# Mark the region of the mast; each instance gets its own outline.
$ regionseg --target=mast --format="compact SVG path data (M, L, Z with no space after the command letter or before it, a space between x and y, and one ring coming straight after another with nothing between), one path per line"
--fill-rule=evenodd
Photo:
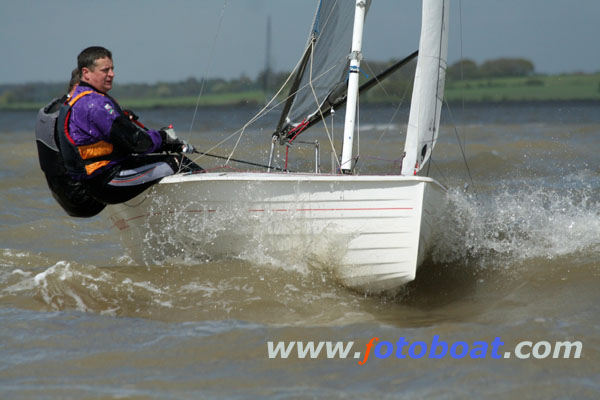
M367 4L365 0L356 0L351 53L349 57L350 59L347 102L343 144L341 165L342 173L348 174L352 172L353 140L358 96L359 80L360 62L362 58L362 37Z
M418 61L415 75L403 161L401 175L415 175L429 159L438 137L439 126L444 89L447 60L449 9L449 0L423 0L422 22Z

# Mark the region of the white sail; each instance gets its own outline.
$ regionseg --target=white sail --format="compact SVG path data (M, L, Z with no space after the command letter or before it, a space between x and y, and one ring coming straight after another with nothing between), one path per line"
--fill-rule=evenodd
M447 60L449 10L449 0L424 0L423 4L421 33L417 66L412 97L402 169L402 175L415 175L428 160L437 140L441 113Z

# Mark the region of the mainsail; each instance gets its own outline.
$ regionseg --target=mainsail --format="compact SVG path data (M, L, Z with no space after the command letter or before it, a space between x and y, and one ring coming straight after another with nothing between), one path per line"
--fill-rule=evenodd
M290 94L291 104L278 127L280 131L288 130L309 119L311 115L319 112L319 108L327 101L332 102L341 95L345 95L351 39L352 35L355 5L353 1L333 0L320 0L311 31L305 54L304 61L297 72L299 81L297 88ZM368 9L371 0L365 2Z
M447 59L449 12L449 0L423 0L422 23L419 51L407 131L404 157L401 175L415 175L429 159L437 139L442 105Z

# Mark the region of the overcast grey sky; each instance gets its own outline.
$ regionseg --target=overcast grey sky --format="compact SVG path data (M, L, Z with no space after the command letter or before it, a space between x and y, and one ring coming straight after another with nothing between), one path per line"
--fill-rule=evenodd
M47 81L62 82L68 79L71 69L76 66L76 54L89 45L102 45L112 50L118 82L139 82L174 81L194 77L238 77L243 73L252 78L265 67L266 17L271 16L272 32L272 65L275 70L290 70L295 64L305 43L316 4L315 0L106 0L101 1L79 0L0 0L0 47L3 57L0 67L0 83ZM587 72L600 72L600 0L452 0L451 11L449 62L456 62L461 56L480 62L497 57L524 57L533 61L538 72L551 73L582 71ZM417 48L421 8L419 0L374 0L367 19L363 51L366 59L379 61L402 57ZM221 30L216 29L223 14Z

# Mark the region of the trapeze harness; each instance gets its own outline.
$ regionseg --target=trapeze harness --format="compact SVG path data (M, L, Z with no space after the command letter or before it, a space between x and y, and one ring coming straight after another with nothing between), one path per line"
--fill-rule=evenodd
M44 173L49 188L53 197L70 217L91 217L96 215L104 209L105 205L92 197L81 183L72 179L66 171L57 136L57 121L60 106L68 99L64 97L55 99L39 111L35 126L36 142L40 167Z

